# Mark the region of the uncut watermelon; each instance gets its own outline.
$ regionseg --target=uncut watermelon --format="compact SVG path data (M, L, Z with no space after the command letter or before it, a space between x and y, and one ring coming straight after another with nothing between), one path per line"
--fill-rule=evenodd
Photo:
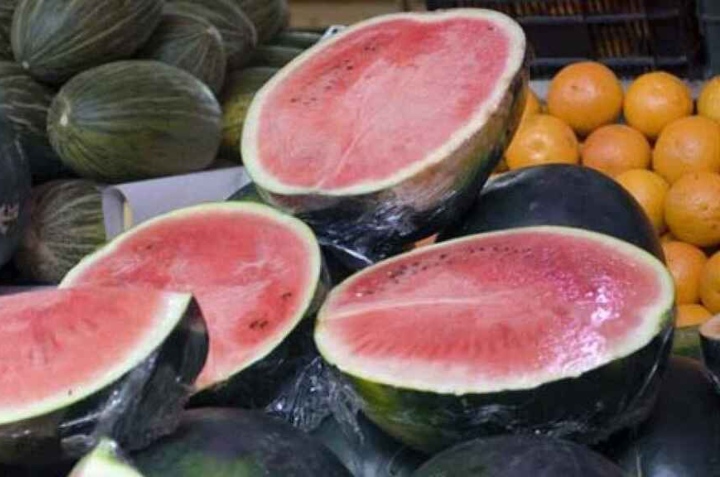
M19 0L14 16L11 34L12 47L15 59L35 78L44 82L60 84L84 70L106 63L130 57L144 44L160 21L164 0L73 0Z
M305 327L311 324L302 318L314 312L324 296L325 288L320 250L312 231L299 220L262 205L247 203L220 203L192 207L157 217L130 230L82 261L66 276L61 285L65 287L89 285L120 286L128 285L193 293L199 302L208 325L211 345L207 363L197 381L194 404L218 403L254 407L265 406L275 395L283 381L293 372L293 351L301 346Z
M103 438L93 451L81 459L72 470L68 477L143 477L140 473L133 468L131 464L127 462L121 454L116 443L111 440Z
M699 477L720 476L720 396L716 393L701 364L696 360L683 357L673 356L669 362L655 408L647 421L636 427L615 437L601 449L614 460L632 477Z
M165 293L144 289L118 289L86 287L70 290L44 290L0 297L0 309L3 317L0 334L0 463L25 463L35 465L80 457L90 450L101 436L111 437L128 449L136 449L169 432L176 426L180 411L188 398L192 383L199 373L206 359L208 342L204 324L197 305L189 294Z
M227 62L227 58L220 31L211 23L201 16L185 13L167 8L164 12L160 23L148 41L140 51L138 57L160 61L182 69L192 74L210 87L214 93L218 94L224 84Z
M255 96L245 121L241 151L245 167L267 201L302 218L319 234L320 238L371 262L442 228L469 204L499 160L520 119L526 93L525 36L517 23L500 13L478 9L459 9L440 13L405 13L383 16L357 24L305 51L273 77Z
M254 411L206 408L188 411L184 414L179 430L132 457L145 477L314 477L350 477L350 473L330 451L307 435L285 423Z
M571 442L534 436L502 436L493 438L479 439L461 444L438 454L420 468L413 477L573 477L627 477L620 468L602 456L587 448Z
M714 383L718 392L720 393L720 317L715 317L701 326L699 331L700 337L703 360L705 365L709 371L710 376Z
M565 227L529 227L473 236L423 248L380 263L353 276L332 291L318 315L314 338L321 355L335 368L367 416L386 432L418 450L433 452L474 437L506 433L539 434L593 443L645 418L650 411L670 348L674 319L674 288L672 278L662 262L642 249L606 235Z
M11 33L12 21L15 8L19 0L3 0L0 4L0 60L14 60L11 43Z
M19 138L11 124L4 119L0 118L0 267L8 262L14 253L19 243L29 220L29 202L31 191L31 179L28 161L21 147Z
M550 225L575 227L610 235L635 245L664 260L663 250L656 231L637 201L618 183L600 172L582 166L563 164L549 164L511 171L491 179L478 196L469 211L444 230L438 237L439 241L485 232L537 225Z

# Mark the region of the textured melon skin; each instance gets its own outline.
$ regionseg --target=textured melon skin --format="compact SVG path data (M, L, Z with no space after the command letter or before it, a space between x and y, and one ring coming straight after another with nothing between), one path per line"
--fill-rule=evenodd
M193 300L176 327L163 343L140 364L120 378L94 394L44 415L0 426L0 462L10 464L38 465L55 463L80 457L89 451L101 436L113 438L125 449L134 450L144 447L159 437L172 431L177 425L180 413L187 400L192 384L204 365L208 348L208 338L199 307Z
M606 234L626 241L646 250L664 261L664 256L657 233L641 208L628 192L607 176L588 168L572 165L553 164L526 168L505 173L490 181L477 198L469 210L440 234L439 241L485 232L537 225L551 225L575 227Z
M52 103L48 117L48 129L51 143L65 163L83 177L105 182L123 182L192 172L204 169L212 163L219 147L221 138L221 113L220 106L209 88L189 73L161 62L136 60L116 62L86 71L75 77L62 88Z
M671 357L656 405L648 420L636 428L618 435L600 449L614 460L631 476L654 477L692 477L720 475L720 397L715 392L699 361L682 357Z
M248 16L254 25L258 33L258 40L262 43L266 42L286 26L289 20L289 14L288 5L286 0L234 0Z
M359 269L396 254L403 248L444 228L468 208L501 158L518 125L524 106L528 80L527 71L525 66L516 72L496 110L490 114L484 126L477 133L443 161L428 167L417 174L389 188L365 194L343 196L321 195L283 195L263 188L262 183L256 182L259 192L267 203L296 215L311 226L323 243L345 252L342 259L349 269Z
M208 21L199 16L166 9L163 14L161 22L138 54L142 58L161 61L184 70L193 75L209 86L215 94L219 93L224 83L227 61L225 50L220 32Z
M21 0L17 7L12 24L12 45L15 57L35 78L44 82L59 84L80 72L105 63L130 57L149 37L160 21L163 0L103 0L101 9L96 0L77 0L70 2L63 0Z
M251 64L257 66L261 66L277 68L281 68L289 63L303 52L304 50L298 47L282 45L260 45L255 49Z
M37 82L31 77L16 63L12 62L0 61L0 115L10 122L18 134L22 147L27 155L34 183L39 183L52 179L71 176L71 172L61 161L59 157L50 145L47 133L47 116L49 108L55 93L51 88Z
M0 117L0 267L8 262L16 249L30 218L29 204L31 189L31 179L28 161L20 145L19 138L10 123Z
M571 442L534 436L503 436L493 438L479 439L464 443L440 453L427 462L415 473L412 477L526 477L530 476L541 477L627 477L621 469L598 453L577 444Z
M709 372L710 376L719 394L720 392L720 336L718 336L717 332L710 332L708 327L702 327L699 337L701 345L701 351L702 359ZM717 323L719 319L714 319L712 323Z
M14 60L11 43L11 30L14 11L18 0L4 0L0 5L0 60Z
M632 354L590 371L577 378L550 382L533 389L482 394L451 395L424 392L375 383L336 371L338 378L349 385L349 391L368 418L393 437L420 451L434 453L456 444L478 437L506 434L539 434L591 444L600 442L615 432L643 421L652 410L672 344L674 310L668 310L663 327L649 344Z
M100 188L94 182L78 179L52 181L32 189L30 210L31 216L30 222L24 233L19 247L14 258L17 269L23 277L33 282L56 284L85 256L93 252L107 241Z
M283 422L253 411L208 408L187 411L178 430L173 434L161 440L134 456L134 460L145 477L224 477L228 476L257 477L273 476L312 477L350 477L350 473L328 449L300 431Z

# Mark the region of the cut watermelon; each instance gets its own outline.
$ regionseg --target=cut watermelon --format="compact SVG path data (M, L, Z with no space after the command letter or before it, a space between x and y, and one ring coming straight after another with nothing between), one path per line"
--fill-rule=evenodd
M704 323L700 328L700 338L702 350L703 360L719 393L720 391L720 315Z
M350 278L332 292L320 312L314 338L323 357L345 375L368 417L390 434L419 450L434 451L471 437L506 432L534 432L592 442L645 417L655 396L661 363L666 360L670 346L674 313L674 289L671 276L660 261L641 249L609 236L565 227L531 227L478 235L423 248L374 266Z
M275 75L256 95L247 114L242 140L242 157L247 170L269 202L304 218L321 236L371 257L386 255L388 244L411 242L438 229L470 201L499 160L516 127L523 108L527 78L524 67L525 37L518 24L499 12L477 9L461 9L440 13L406 13L384 16L357 24L307 50Z
M208 326L211 344L207 363L196 383L197 391L208 391L208 400L250 406L264 406L275 391L274 373L279 378L288 368L279 365L289 351L285 345L292 346L289 336L307 314L313 312L324 295L320 250L312 231L299 220L264 205L248 203L221 203L203 205L181 210L153 219L124 234L96 253L89 256L67 275L61 286L67 287L90 284L109 286L131 285L192 293L198 299ZM204 401L204 396L196 396L197 400Z
M89 454L79 461L68 477L143 477L140 473L133 468L120 454L117 444L108 439L102 439L95 449Z
M190 295L133 289L87 288L68 290L48 290L0 297L3 318L0 325L0 463L57 461L69 457L79 457L88 451L101 434L111 436L130 449L141 447L157 437L172 430L189 394L191 386L204 364L208 345L203 321Z

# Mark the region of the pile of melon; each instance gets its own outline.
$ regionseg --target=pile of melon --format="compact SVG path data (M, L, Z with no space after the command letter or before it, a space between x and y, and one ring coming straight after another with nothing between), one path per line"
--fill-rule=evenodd
M309 35L277 31L287 22L281 14L268 34L254 7L275 3L235 0L152 1L20 0L8 32L16 70L53 93L46 115L47 147L75 179L38 185L28 210L26 194L2 212L19 224L41 219L57 248L50 251L42 233L32 226L15 257L15 266L47 276L57 287L0 295L0 475L142 476L517 477L530 475L580 477L720 475L720 322L711 319L699 332L705 361L672 356L676 293L657 233L638 202L614 180L590 168L558 163L526 168L491 177L517 129L528 96L527 47L524 32L513 19L491 10L467 9L382 16L352 26L314 45L272 73L244 67L256 58L272 56L269 48L256 50L256 37L304 43ZM225 201L201 204L154 217L103 244L98 184L207 169L220 152L222 110L215 94L222 83L213 67L222 64L228 72L239 65L238 83L222 87L231 99L230 115L242 123L229 141L253 182ZM0 121L3 155L25 168L25 180L13 170L0 192L28 194L27 156L32 152L16 123ZM165 45L197 20L212 25L224 44L216 51ZM173 66L147 57L189 60L195 52L205 62ZM230 21L234 12L245 12L248 22ZM87 241L77 240L69 230L80 230Z

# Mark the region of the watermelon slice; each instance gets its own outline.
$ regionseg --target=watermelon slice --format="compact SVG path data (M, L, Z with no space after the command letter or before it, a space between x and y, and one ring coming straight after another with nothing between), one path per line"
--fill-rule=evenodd
M720 315L704 323L700 328L700 337L703 360L708 369L718 391L720 393Z
M140 473L133 468L120 454L117 444L108 439L102 439L95 449L89 454L79 461L68 477L143 477Z
M173 212L144 223L119 237L98 252L87 257L68 273L61 286L70 287L86 285L121 286L128 285L194 293L202 309L210 333L210 349L207 362L196 383L197 392L208 391L195 397L197 403L209 401L248 406L264 406L273 396L288 367L281 365L294 345L289 337L306 315L313 312L324 295L320 249L312 231L299 220L264 205L248 203L218 203L198 206Z
M138 448L173 429L189 394L192 383L198 375L206 358L208 343L204 325L197 306L190 295L135 289L86 288L67 290L47 290L0 297L0 308L3 317L0 326L0 463L47 463L83 455L94 445L101 434L110 436L130 449Z
M519 121L526 95L525 38L520 26L502 13L478 9L458 9L441 13L403 13L378 17L358 24L307 50L282 69L256 94L247 115L241 145L244 164L268 202L302 217L323 238L373 260L397 249L397 243L408 244L439 229L467 206L498 162Z
M610 236L564 227L530 227L473 236L423 248L380 263L350 278L332 292L319 314L314 338L322 356L345 376L368 417L394 437L420 450L432 452L472 437L500 433L543 433L592 443L646 416L657 390L658 370L668 355L674 316L674 291L672 279L661 261L641 249Z

